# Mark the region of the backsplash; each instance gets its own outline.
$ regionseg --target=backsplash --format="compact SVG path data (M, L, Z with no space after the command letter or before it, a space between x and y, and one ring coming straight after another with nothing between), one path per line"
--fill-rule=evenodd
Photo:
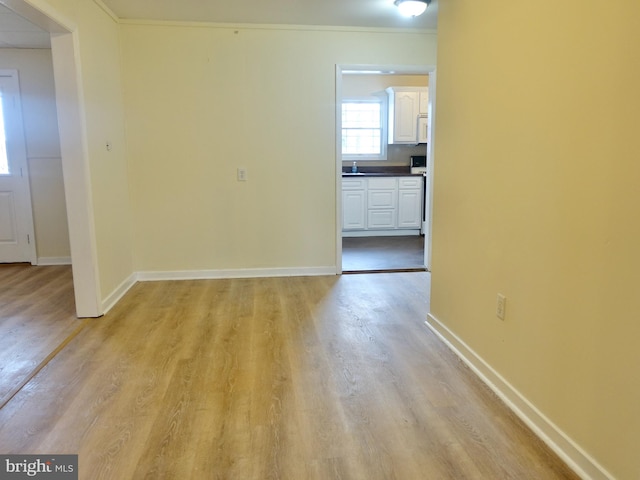
M394 166L410 166L410 157L413 155L426 155L426 145L422 144L417 146L409 145L388 145L387 160L379 161L370 161L364 160L358 161L358 164L366 167L383 166L387 167ZM353 160L343 161L343 167L352 166Z

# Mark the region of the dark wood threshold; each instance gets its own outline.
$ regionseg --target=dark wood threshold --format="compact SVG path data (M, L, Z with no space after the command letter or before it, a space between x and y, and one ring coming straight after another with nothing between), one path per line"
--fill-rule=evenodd
M428 272L427 268L399 268L397 269L382 269L360 270L343 270L342 274L350 275L355 274L362 274L385 273L396 273L419 272Z

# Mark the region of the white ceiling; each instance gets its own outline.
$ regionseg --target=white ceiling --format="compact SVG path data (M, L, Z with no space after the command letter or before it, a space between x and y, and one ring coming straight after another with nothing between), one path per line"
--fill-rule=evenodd
M437 20L438 0L434 0L423 15L413 18L402 17L391 0L180 0L102 0L120 19L224 23L243 24L271 24L385 28L437 29ZM0 3L0 48L50 48L50 38L49 33L39 28Z

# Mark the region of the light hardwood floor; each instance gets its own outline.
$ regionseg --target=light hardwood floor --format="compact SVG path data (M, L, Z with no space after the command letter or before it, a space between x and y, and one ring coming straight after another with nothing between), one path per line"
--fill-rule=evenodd
M34 267L23 264L0 264L0 407L10 399L34 373L46 363L51 355L77 332L83 323L76 319L71 269L67 266Z
M107 316L83 323L80 331L0 410L0 453L78 453L81 479L427 479L572 479L577 477L515 418L424 325L428 304L428 272L318 277L138 283Z

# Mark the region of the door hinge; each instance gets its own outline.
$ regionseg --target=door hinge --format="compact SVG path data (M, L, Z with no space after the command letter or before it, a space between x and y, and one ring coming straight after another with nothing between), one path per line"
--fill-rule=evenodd
M27 234L27 243L30 244L30 236L31 235Z
M23 169L21 166L20 170L20 174L21 178L24 178Z

